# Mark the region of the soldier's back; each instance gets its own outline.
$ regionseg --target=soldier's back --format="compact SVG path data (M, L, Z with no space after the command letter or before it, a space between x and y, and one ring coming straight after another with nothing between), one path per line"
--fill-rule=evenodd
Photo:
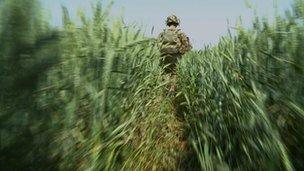
M158 40L160 51L162 55L166 55L168 54L172 55L175 54L179 54L180 47L181 47L180 35L180 30L176 28L166 28L168 29L164 29L164 31L159 35Z
M162 62L166 67L167 65L167 71L172 73L175 69L179 58L188 51L191 50L192 47L190 43L189 39L178 27L180 23L180 20L174 15L172 15L167 17L166 23L168 27L161 33L160 34L158 38L158 45L162 58Z

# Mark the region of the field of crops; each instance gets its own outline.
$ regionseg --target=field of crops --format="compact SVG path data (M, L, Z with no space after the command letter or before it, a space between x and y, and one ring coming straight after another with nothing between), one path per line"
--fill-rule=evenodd
M236 34L229 34L221 38L216 46L206 46L203 50L189 52L179 61L177 78L171 78L163 73L163 68L159 65L160 57L154 38L146 37L139 27L128 26L120 19L114 19L109 16L110 7L103 8L100 4L95 5L93 18L89 18L80 12L81 26L70 19L67 9L63 7L63 27L54 29L45 18L37 0L2 0L0 4L0 156L0 170L204 170L209 171L216 170L304 170L304 0L295 0L292 9L281 16L276 16L272 24L265 18L256 17L250 29L238 26L233 30ZM168 91L173 85L177 91Z

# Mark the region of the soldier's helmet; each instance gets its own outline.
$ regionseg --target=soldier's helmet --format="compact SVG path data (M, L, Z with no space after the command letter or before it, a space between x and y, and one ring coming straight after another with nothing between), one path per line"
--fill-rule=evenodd
M173 25L171 24L175 25L179 25L180 24L180 20L177 16L173 15L171 15L167 17L166 24L169 25Z

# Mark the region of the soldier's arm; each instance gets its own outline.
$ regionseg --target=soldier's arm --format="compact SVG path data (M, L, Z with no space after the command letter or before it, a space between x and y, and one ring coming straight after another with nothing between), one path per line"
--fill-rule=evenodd
M182 54L184 54L192 49L192 46L189 39L184 33L180 33L180 37L179 35L182 44L181 49L182 50L180 50Z
M189 50L188 51L192 50L193 47L190 41L189 37L187 37L188 46Z
M161 48L162 43L161 40L162 42L163 33L160 33L157 39L157 47L160 48Z

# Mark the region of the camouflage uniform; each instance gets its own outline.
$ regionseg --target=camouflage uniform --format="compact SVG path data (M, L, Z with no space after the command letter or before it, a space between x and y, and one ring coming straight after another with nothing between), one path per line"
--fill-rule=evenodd
M178 61L184 54L192 49L189 39L177 26L178 26L180 22L178 18L174 15L168 17L166 22L169 27L169 28L165 29L162 33L161 32L158 38L158 46L160 50L162 58L161 62L163 66L166 66L165 71L166 74L171 74L175 75L176 65ZM170 26L174 25L174 27L170 27ZM171 38L171 40L167 40Z

